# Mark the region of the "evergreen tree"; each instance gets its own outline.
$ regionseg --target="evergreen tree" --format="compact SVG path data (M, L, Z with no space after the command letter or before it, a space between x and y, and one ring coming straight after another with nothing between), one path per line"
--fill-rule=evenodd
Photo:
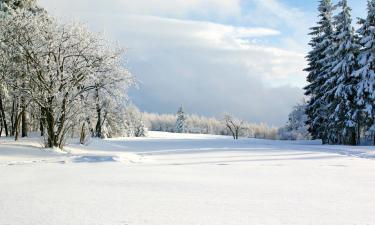
M355 75L358 77L359 81L357 85L357 92L356 101L358 108L356 112L357 117L363 122L360 124L365 130L372 134L371 129L372 127L375 128L375 120L374 122L375 114L375 0L370 0L372 1L368 1L368 14L366 19L362 23L362 25L358 32L361 36L360 43L362 47L359 54L358 59L359 69ZM375 137L373 137L374 145L375 143ZM358 129L359 133L362 130Z
M348 144L355 145L357 140L356 136L357 118L355 118L355 113L356 103L355 105L356 89L358 79L354 76L357 66L356 58L359 50L359 46L357 43L357 38L354 33L354 28L352 27L351 10L347 3L347 0L342 0L337 4L342 9L340 13L334 17L334 23L336 30L333 35L333 45L331 45L333 50L332 60L329 62L327 74L329 74L328 78L323 85L321 90L325 93L324 99L328 104L329 122L327 127L329 131L329 139L331 143Z
M314 139L322 139L325 144L328 138L328 133L325 128L327 123L327 114L326 103L321 88L328 78L326 71L327 60L331 58L329 54L329 48L332 44L332 39L333 29L332 18L333 6L331 0L321 0L318 8L320 20L316 26L311 28L311 33L312 39L309 44L312 48L307 57L310 66L304 70L309 73L307 79L309 85L305 87L305 94L310 97L310 99L306 108L306 113L308 117L307 123L309 127L309 130Z
M177 114L177 118L175 128L175 132L178 133L184 133L186 131L186 127L185 122L186 124L186 118L184 110L182 106L181 106L178 111Z

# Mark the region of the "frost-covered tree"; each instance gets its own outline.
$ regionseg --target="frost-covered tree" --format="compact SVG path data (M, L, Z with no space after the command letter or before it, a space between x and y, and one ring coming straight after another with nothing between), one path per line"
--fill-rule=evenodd
M147 136L148 131L146 126L144 122L143 115L136 106L132 105L123 105L117 104L116 108L109 109L110 113L108 113L107 118L103 126L102 133L102 137L108 138L117 137L142 137Z
M120 49L113 51L109 51L106 49L112 49L109 45L108 48L102 48L103 52L99 54L106 57L101 58L102 64L101 68L97 71L98 75L96 80L94 83L94 88L91 92L91 96L92 102L90 101L94 110L96 112L94 116L95 120L97 120L92 123L95 124L94 133L94 137L103 137L102 130L109 115L113 114L112 118L117 117L114 115L122 115L118 112L121 108L125 108L128 101L126 91L134 82L130 74L122 65L121 59L124 51Z
M332 58L328 65L329 66L328 73L330 76L322 86L322 90L325 94L324 98L328 104L329 122L326 127L329 131L329 139L331 143L348 144L355 145L357 141L356 130L358 124L354 114L354 110L356 107L355 100L356 92L357 78L353 75L357 68L357 63L356 59L359 49L359 48L352 24L351 14L351 10L347 3L347 0L343 0L338 3L338 6L342 9L334 18L334 23L336 30L332 36L334 42L332 46L333 51Z
M4 129L5 135L6 136L10 135L9 134L7 120L5 112L5 106L4 101L7 96L7 90L1 75L0 76L0 138L2 135Z
M0 11L9 12L11 12L17 10L22 10L24 9L36 12L41 10L41 8L37 6L36 1L37 0L0 0Z
M29 13L26 11L4 17L0 22L1 57L9 59L7 65L14 73L8 73L9 84L15 91L20 92L26 97L25 102L34 104L41 109L41 120L46 130L46 147L62 147L67 136L80 121L85 121L92 110L87 106L91 105L90 98L96 90L111 89L113 84L120 85L117 89L121 89L125 92L131 76L121 63L122 56L117 49L110 46L106 40L99 36L90 32L83 26L79 24L61 24L44 14ZM20 77L21 79L12 82L13 77ZM22 81L18 85L16 81Z
M228 135L232 136L232 134L223 121L213 117L206 117L193 114L186 114L185 132L188 133L203 134L224 135ZM245 137L257 138L266 139L277 139L277 135L278 127L272 127L264 123L251 123L243 121L241 128L238 133L238 136ZM154 131L175 132L174 129L176 120L176 116L172 114L143 113L143 118L146 126L149 130ZM241 122L239 119L234 122Z
M12 80L12 87L5 85L8 90L8 99L4 99L4 96L0 96L4 108L7 108L7 103L12 105L10 112L5 113L4 109L2 118L5 128L7 137L9 135L15 136L16 141L21 133L23 138L28 135L29 126L30 126L31 113L28 106L30 102L27 95L22 91L26 85L27 81L27 77L23 76L19 76L18 72L13 69L15 68L10 68L4 62L4 60L10 62L20 60L16 58L9 58L6 54L4 59L4 57L0 59L3 60L2 65L2 74L8 73L13 74ZM2 18L12 16L19 14L23 14L26 12L36 14L43 14L46 12L36 4L36 0L0 0L0 19L4 19ZM9 121L9 132L7 132L8 128L8 123ZM10 117L8 122L6 116ZM21 85L21 88L16 87Z
M10 117L10 134L18 139L20 132L20 126L22 121L22 136L27 136L27 123L26 119L27 107L30 103L30 99L25 90L28 85L29 80L24 71L26 70L27 64L22 64L22 58L19 51L11 47L7 46L7 45L12 37L7 36L12 32L9 28L8 30L2 30L1 50L0 55L0 64L1 66L0 71L2 78L2 85L7 90L8 96L1 95L3 105L11 105L11 109L7 113ZM1 26L8 26L5 23L8 19L13 18L15 14L4 13L0 12L0 21L3 22ZM6 120L6 114L3 119Z
M321 0L319 6L319 17L320 19L317 26L312 27L310 35L312 38L309 44L312 49L308 54L307 59L310 65L304 70L308 72L307 80L309 84L305 88L305 94L310 97L306 110L308 117L307 124L309 125L309 129L314 139L322 139L326 144L328 137L328 133L325 128L327 123L327 110L326 108L327 104L323 96L322 86L330 76L327 72L327 65L331 59L330 56L332 51L328 48L332 45L333 24L332 21L333 5L331 0Z
M178 133L184 133L186 130L186 118L184 110L182 106L181 106L178 111L177 113L177 117L175 127L175 132Z
M288 121L286 125L280 129L279 128L279 133L280 139L287 140L306 140L311 139L306 123L307 119L306 110L306 103L304 102L300 104L298 104L294 107L292 112L290 113L288 117Z
M145 123L149 130L154 131L173 132L174 132L176 120L176 116L173 114L160 114L162 115L155 113L143 113L143 117L145 121Z
M244 128L245 122L242 120L235 118L231 115L229 114L225 114L224 117L224 122L226 127L229 131L235 140L239 139L240 134L241 132Z
M127 129L126 130L128 134L127 136L142 137L148 136L147 135L147 128L146 128L144 123L142 114L137 107L133 106L129 106L126 111L126 112L125 116Z
M0 0L0 11L1 17L18 14L23 14L26 12L31 13L35 15L39 14L43 14L47 15L47 11L45 10L37 4L37 0Z
M369 131L370 134L375 133L370 131L373 126L375 129L375 58L375 0L370 0L372 1L368 1L367 13L367 17L362 23L362 25L358 31L360 38L360 43L362 47L359 54L358 59L359 68L355 75L359 81L356 88L357 90L357 95L355 101L358 107L355 116L362 122L358 124L358 127L363 127L365 131ZM373 136L374 143L375 145L375 136ZM357 132L360 133L361 129Z

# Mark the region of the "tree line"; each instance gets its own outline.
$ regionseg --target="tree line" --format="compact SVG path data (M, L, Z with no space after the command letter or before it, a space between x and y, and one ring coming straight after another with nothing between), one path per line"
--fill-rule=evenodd
M294 105L292 112L289 114L287 123L283 126L279 128L262 123L252 123L239 119L228 113L223 114L222 119L220 119L201 116L186 113L184 108L180 107L176 114L142 113L142 118L147 129L153 131L159 131L177 133L185 133L206 134L232 136L235 140L241 138L239 137L278 140L310 140L311 136L306 125L307 117L305 113L306 107L306 102L303 101L295 106Z
M36 5L35 1L29 0L20 1L12 0L0 0L0 135L14 136L16 141L20 136L27 136L29 131L40 130L40 134L45 137L45 146L62 148L67 138L81 132L97 137L122 135L129 125L126 90L134 83L134 79L127 69L123 61L125 51L98 34L90 32L85 26L75 23L62 23L52 17L44 10Z
M221 120L213 117L208 117L185 113L187 112L181 106L175 114L166 114L148 113L146 112L142 113L142 118L147 129L153 131L159 131L177 133L209 134L231 136L235 139L241 137L267 139L279 139L278 128L270 126L264 123L251 123L237 118L229 114L225 114Z
M368 1L367 12L367 17L358 21L360 27L357 31L352 24L351 13L347 0L340 0L337 4L333 4L331 0L321 0L319 6L319 20L316 26L312 27L310 34L312 38L309 44L312 48L307 57L309 65L306 69L308 73L307 80L309 84L305 87L306 95L310 97L306 109L309 131L314 139L322 139L324 144L337 144L358 145L370 140L375 145L375 37L375 0Z

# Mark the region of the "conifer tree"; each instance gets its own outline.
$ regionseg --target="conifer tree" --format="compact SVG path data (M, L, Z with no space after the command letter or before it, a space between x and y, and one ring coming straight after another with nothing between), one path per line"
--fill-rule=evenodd
M307 57L306 57L310 65L304 70L309 73L307 79L309 85L305 87L305 94L309 96L310 99L306 108L306 113L308 117L307 123L309 127L309 130L314 139L323 139L323 143L327 143L328 133L325 128L327 123L326 103L321 88L328 78L326 73L327 67L326 69L327 62L330 58L328 49L332 44L332 39L333 29L332 18L333 6L331 0L321 0L318 8L320 21L318 22L317 26L311 28L311 33L312 39L309 44L312 48Z
M327 127L329 131L329 139L331 143L346 144L355 145L357 141L356 134L357 121L355 117L355 110L356 106L355 102L356 92L356 86L359 80L354 76L357 66L356 58L359 50L359 46L357 43L357 38L354 33L354 28L352 27L351 10L347 3L347 0L342 0L337 4L341 9L340 13L334 17L334 24L336 29L333 35L333 53L327 74L329 74L329 79L323 84L322 89L325 94L324 98L328 104L329 122Z
M178 133L184 133L186 131L186 127L185 122L186 124L186 118L184 110L182 106L181 106L178 111L177 114L177 118L175 128L175 132Z
M360 36L360 43L362 47L359 54L358 59L359 68L355 75L358 77L359 81L357 85L357 91L356 102L358 107L356 111L356 115L362 123L358 125L364 128L364 130L373 135L373 141L375 145L375 137L373 133L371 128L375 128L375 120L374 122L375 114L375 0L370 0L372 1L368 1L368 12L367 17L362 23L362 25L358 32ZM362 130L358 128L359 132L358 133Z

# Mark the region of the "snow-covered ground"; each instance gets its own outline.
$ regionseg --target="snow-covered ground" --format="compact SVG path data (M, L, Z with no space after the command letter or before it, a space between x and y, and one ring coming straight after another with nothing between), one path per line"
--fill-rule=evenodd
M24 139L17 143L9 139L0 138L0 225L259 225L375 225L375 147L363 147L323 146L316 142L291 142L244 139L235 142L228 137L201 135L173 134L150 132L151 137L103 140L92 140L89 146L81 146L72 142L65 150L69 153L58 151L41 149L39 139Z

